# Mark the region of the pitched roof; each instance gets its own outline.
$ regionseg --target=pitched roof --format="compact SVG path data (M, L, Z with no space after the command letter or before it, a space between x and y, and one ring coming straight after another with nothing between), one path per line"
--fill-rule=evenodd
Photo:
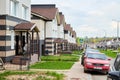
M32 30L34 28L38 31L39 31L38 28L35 28L35 23L27 22L23 23L21 23L16 25L14 29L17 30Z
M72 34L75 38L76 36L76 32L74 31L72 31Z
M59 9L54 7L56 6L52 5L33 5L32 4L31 9L32 12L45 17L49 19L47 20L53 20L55 17L58 10Z
M71 25L70 24L66 24L64 28L64 30L66 30L71 31L72 29Z

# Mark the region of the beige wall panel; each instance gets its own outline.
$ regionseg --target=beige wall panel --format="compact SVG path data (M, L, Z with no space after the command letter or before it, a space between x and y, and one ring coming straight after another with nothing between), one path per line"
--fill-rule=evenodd
M46 44L46 46L54 46L51 44Z
M6 56L5 51L0 51L0 57L5 57Z
M6 21L6 25L14 26L18 24L17 22L8 20Z
M4 19L0 19L0 25L6 25L6 21Z
M6 31L4 30L0 30L0 35L6 35Z
M6 46L11 46L11 41L6 41Z
M11 35L11 31L10 30L6 30L6 35Z
M0 46L6 46L5 41L0 41Z
M11 56L15 55L15 51L14 50L12 51L7 51L6 54L6 58L7 56Z
M51 40L46 39L46 42L53 42L52 38Z

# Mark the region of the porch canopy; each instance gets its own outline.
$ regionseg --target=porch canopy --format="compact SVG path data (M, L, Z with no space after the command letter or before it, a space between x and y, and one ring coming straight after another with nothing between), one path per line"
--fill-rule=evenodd
M55 38L57 39L54 39L54 43L63 43L63 39L59 38Z
M38 28L35 24L35 23L28 22L25 22L17 24L14 28L15 32L19 32L20 33L19 36L20 38L18 39L21 39L16 42L19 42L20 41L20 46L22 47L22 51L23 51L23 47L25 46L24 42L25 44L25 40L26 40L28 46L27 47L27 52L31 54L36 54L37 52L38 56L38 61L39 59L40 54L39 45L39 40L40 40L39 36L39 32L40 32ZM24 37L23 33L27 33L25 35L27 36L25 38L27 39L24 39ZM16 51L17 53L17 50Z
M35 32L39 32L39 30L35 24L36 23L26 22L25 23L21 23L16 25L15 27L15 31L32 31L34 28Z

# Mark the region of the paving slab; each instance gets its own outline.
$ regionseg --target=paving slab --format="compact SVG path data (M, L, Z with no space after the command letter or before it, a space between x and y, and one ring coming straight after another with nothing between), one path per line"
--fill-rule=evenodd
M90 74L88 74L84 73L83 68L84 67L80 64L80 60L79 62L75 62L71 69L65 74L67 76L66 80L92 80L92 78Z

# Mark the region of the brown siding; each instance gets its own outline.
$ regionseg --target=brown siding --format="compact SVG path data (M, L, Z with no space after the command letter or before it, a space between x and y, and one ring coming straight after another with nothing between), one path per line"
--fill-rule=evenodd
M0 57L5 57L6 56L5 51L0 51Z
M6 30L0 30L0 35L6 35Z
M6 54L6 58L7 56L11 56L15 55L15 50L11 51L7 51Z
M6 25L6 21L4 19L0 19L0 25Z

